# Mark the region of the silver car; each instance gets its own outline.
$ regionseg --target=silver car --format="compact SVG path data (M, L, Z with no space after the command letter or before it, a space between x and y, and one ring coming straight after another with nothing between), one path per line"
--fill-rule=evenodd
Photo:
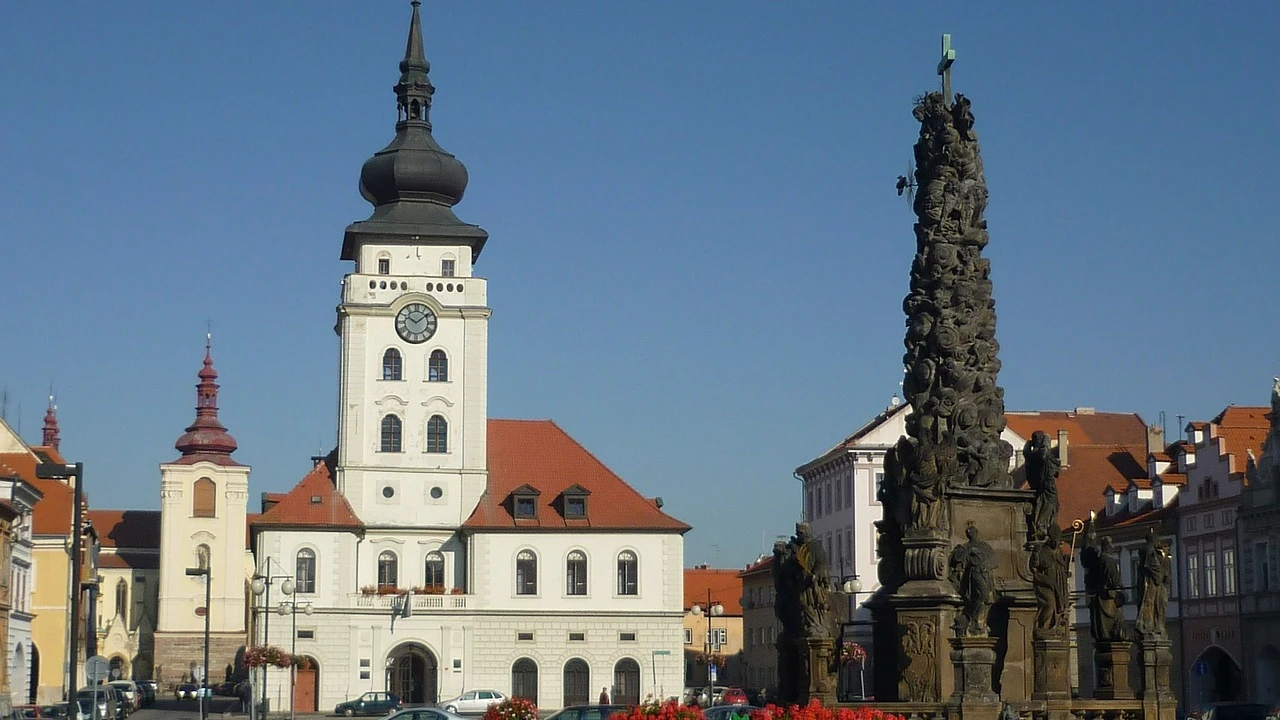
M400 711L390 716L385 720L466 720L455 713L436 708L412 708Z
M480 689L468 691L455 698L438 703L438 707L448 712L459 715L476 714L484 714L491 705L497 704L507 699L503 693L493 690Z

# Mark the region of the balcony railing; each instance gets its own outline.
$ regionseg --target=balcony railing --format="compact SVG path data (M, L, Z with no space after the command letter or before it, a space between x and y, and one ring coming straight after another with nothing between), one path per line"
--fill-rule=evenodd
M413 610L459 610L468 608L466 595L457 595L431 594L423 595L415 594L410 596ZM403 596L392 594L381 595L357 593L350 596L353 600L352 606L360 608L377 608L390 610Z

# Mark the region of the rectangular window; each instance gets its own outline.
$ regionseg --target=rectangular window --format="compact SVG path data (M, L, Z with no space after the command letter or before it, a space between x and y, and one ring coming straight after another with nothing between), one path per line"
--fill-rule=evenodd
M1269 545L1266 541L1255 543L1253 547L1254 563L1254 592L1262 592L1269 590L1271 586L1270 571Z
M847 508L851 506L852 496L852 479L849 475L844 478L844 487L845 507Z
M832 483L828 481L825 485L825 498L824 507L826 507L828 512L832 512L837 506L832 503Z
M885 472L877 472L875 475L875 485L876 497L882 496L885 477Z
M632 642L636 641L636 632L621 632L619 635L619 640L623 642Z
M301 629L301 628L297 630L297 639L314 639L315 635L314 629Z
M1188 554L1187 559L1187 580L1188 598L1200 598L1200 581L1199 562L1198 555L1192 554Z
M727 646L727 629L723 628L718 628L720 629L716 629L717 639L717 645L721 647Z
M361 658L359 661L359 667L363 668L367 668L371 666L371 660L366 658Z
M1206 596L1212 597L1217 595L1217 577L1216 564L1217 556L1216 552L1208 552L1204 554L1205 592Z
M360 679L370 679L371 675L370 670L361 670L359 674Z
M692 645L692 628L684 628L684 645Z
M516 497L516 518L536 518L536 499L533 497Z
M378 275L389 275L390 263L389 258L378 258Z
M1195 531L1197 528L1196 517L1187 517L1187 529L1190 531Z
M565 514L567 518L582 518L586 517L586 499L582 497L567 497L565 500Z
M530 632L517 632L517 641L534 641L534 633Z
M443 259L441 262L441 275L444 277L451 277L455 276L455 261L452 259Z
M1214 527L1214 516L1211 514L1206 514L1204 517L1204 521L1203 525L1206 529L1210 529Z
M815 516L814 499L812 489L806 493L806 507L805 511L808 519L813 519Z
M585 642L585 633L581 632L569 632L569 641L574 642Z
M1222 549L1223 565L1223 589L1224 595L1236 595L1236 567L1234 547Z
M839 509L843 507L842 485L841 485L838 480L833 483L835 486L835 508Z

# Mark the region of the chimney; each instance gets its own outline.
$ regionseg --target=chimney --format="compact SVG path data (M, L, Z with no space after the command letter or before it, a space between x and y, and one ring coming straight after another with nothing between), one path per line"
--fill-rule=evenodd
M1147 427L1147 452L1150 454L1161 452L1165 449L1166 445L1164 438L1164 429L1162 425L1152 425Z
M1058 455L1061 467L1065 467L1069 466L1069 452L1068 431L1061 428L1058 432L1058 446L1057 444Z

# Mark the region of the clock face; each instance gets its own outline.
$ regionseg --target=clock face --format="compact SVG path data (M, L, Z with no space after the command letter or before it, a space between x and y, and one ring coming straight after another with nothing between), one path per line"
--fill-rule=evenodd
M406 341L415 344L424 342L433 336L437 328L437 317L428 306L420 303L411 303L402 308L396 316L396 329L400 337Z

